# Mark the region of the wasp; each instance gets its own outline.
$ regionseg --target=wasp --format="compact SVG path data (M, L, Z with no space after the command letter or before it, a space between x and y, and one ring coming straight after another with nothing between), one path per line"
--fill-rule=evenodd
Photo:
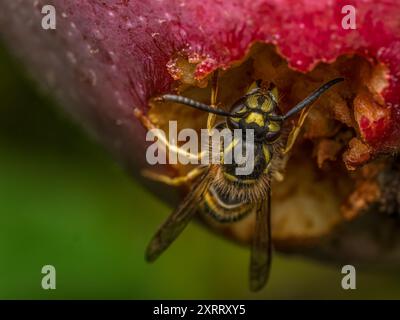
M250 287L251 291L257 291L264 287L268 279L271 263L272 252L271 229L271 181L274 175L274 163L291 149L293 145L311 106L322 94L336 84L344 80L343 78L336 78L324 84L284 114L280 111L279 104L278 89L274 84L264 87L261 80L257 80L250 86L245 95L235 102L231 107L229 111L219 108L217 103L218 85L218 75L216 71L212 79L211 100L210 106L180 95L166 94L160 97L159 100L172 102L200 110L208 113L207 129L230 130L240 129L245 135L246 129L254 130L254 138L251 146L254 151L254 166L252 172L246 175L237 175L235 169L242 165L234 161L228 164L223 163L199 166L190 171L186 175L172 178L168 176L150 172L144 173L147 177L175 186L191 183L191 189L183 200L160 227L150 242L146 252L146 259L150 262L156 260L182 232L197 212L208 215L220 223L232 223L239 220L252 213L256 219L251 248L249 273ZM291 118L300 113L298 120L282 144L282 135L284 124ZM148 129L154 128L149 119L137 110L136 115ZM162 141L169 148L178 153L187 153L166 141ZM216 121L216 116L224 117L225 121L214 126ZM224 145L221 151L222 156L226 148L232 147Z

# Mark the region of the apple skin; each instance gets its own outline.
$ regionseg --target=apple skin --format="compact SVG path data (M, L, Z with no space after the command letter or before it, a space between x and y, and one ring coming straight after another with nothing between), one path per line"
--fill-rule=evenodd
M329 62L344 54L358 54L386 65L389 70L388 78L389 86L382 93L390 112L377 115L367 111L357 117L360 131L365 141L378 152L397 148L400 142L399 117L400 84L399 80L400 28L398 21L400 9L396 0L379 3L372 1L306 1L280 0L270 1L262 0L216 1L212 0L122 1L60 1L54 1L59 11L67 13L68 17L60 27L66 26L66 32L75 32L70 26L71 21L80 32L69 41L83 41L100 51L95 58L106 66L113 66L119 77L111 74L110 81L122 93L131 93L130 104L146 109L148 98L162 92L168 91L173 80L165 67L176 52L185 52L190 60L197 62L196 77L202 78L217 68L227 68L234 62L243 58L251 45L256 41L275 44L282 56L286 58L292 68L305 72L320 62ZM356 30L344 29L341 23L349 11L341 12L346 5L352 5L355 9Z
M196 69L196 77L202 78L217 68L226 68L236 61L242 59L253 43L258 41L275 44L281 55L286 58L292 68L305 72L309 70L319 62L329 62L344 54L358 54L385 65L389 71L387 75L389 86L382 91L386 112L376 113L365 110L356 117L363 139L376 152L396 150L400 143L400 62L400 25L398 21L400 9L396 0L377 3L373 1L358 1L222 0L166 0L162 1L142 0L131 1L125 0L88 1L80 0L29 0L23 4L12 1L2 1L0 18L3 36L21 57L55 89L56 93L80 119L114 149L130 162L133 146L143 146L143 131L131 115L134 107L147 110L147 99L160 93L169 91L174 80L165 67L177 52L184 52L190 60L199 63ZM48 4L54 5L57 13L57 30L51 31L41 29L42 7ZM356 30L342 28L342 19L347 15L341 11L345 5L352 5L356 11ZM22 20L30 29L19 28Z
M262 0L166 0L162 1L144 0L24 0L24 1L0 1L0 35L9 47L24 63L36 79L59 100L61 105L114 154L129 171L140 179L139 169L145 166L145 130L132 114L135 107L147 112L149 98L170 90L174 80L166 67L177 52L184 52L192 62L198 62L195 74L198 79L202 78L217 68L226 68L244 57L254 42L273 43L292 68L306 73L319 62L332 62L340 55L357 54L367 57L372 63L380 62L386 66L388 85L381 93L385 103L383 112L378 114L362 108L357 116L361 136L375 153L397 150L400 144L400 22L400 7L396 0L381 2L368 1ZM388 244L375 235L383 233L374 226L380 226L393 234L392 253L386 255L387 261L400 261L400 240L392 222L385 217L375 215L349 223L342 232L345 243L342 249L322 245L316 251L329 258L353 256L356 261L379 261ZM57 11L57 30L44 30L40 27L43 16L41 12L43 5L54 5ZM342 8L346 5L353 5L356 9L357 30L346 30L341 27L343 17ZM373 227L370 231L367 227L359 228L359 224ZM369 220L364 225L363 219L373 219L374 223ZM165 192L157 191L161 197Z

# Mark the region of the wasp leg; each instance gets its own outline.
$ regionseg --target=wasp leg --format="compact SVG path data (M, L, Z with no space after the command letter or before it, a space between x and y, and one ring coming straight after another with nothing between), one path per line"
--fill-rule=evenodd
M211 105L212 107L216 107L217 103L218 89L218 70L216 70L213 75L212 77L211 92ZM209 113L208 115L207 124L207 128L210 135L211 131L215 124L216 120L216 114Z
M142 173L143 176L152 180L164 183L165 184L172 186L181 186L195 179L204 172L205 167L196 167L183 176L173 177L173 178L163 174L156 173L152 171L148 170L143 170Z
M203 157L207 154L207 151L202 151L198 154L194 154L182 149L178 146L170 143L167 139L165 135L157 135L158 140L167 148L171 151L186 158L187 159L196 163L200 162ZM134 110L134 114L135 116L142 124L147 130L156 130L158 129L151 121L146 115L144 115L142 111L136 108Z
M276 171L272 173L272 175L275 180L275 181L280 182L282 182L284 180L284 176L283 173L279 172L280 171Z
M294 125L288 137L287 143L285 149L283 150L283 154L287 154L292 148L301 130L302 125L303 125L305 120L311 109L311 107L307 109L304 109L300 114L300 116L298 122Z

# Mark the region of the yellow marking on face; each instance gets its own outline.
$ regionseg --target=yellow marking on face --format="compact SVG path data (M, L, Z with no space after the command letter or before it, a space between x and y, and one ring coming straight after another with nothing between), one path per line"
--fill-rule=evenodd
M256 81L254 81L250 86L247 91L247 94L251 93L253 90L254 92L254 90L259 88Z
M258 94L255 94L248 96L246 100L246 103L248 107L254 109L258 107L258 99L259 95Z
M245 122L249 124L252 123L256 123L258 126L263 127L265 123L264 124L264 119L262 114L256 112L252 112L245 118Z
M271 121L268 125L268 130L271 132L276 132L280 130L281 128L280 124L279 123L275 121Z
M276 102L278 102L279 96L278 88L276 87L274 87L271 91L271 92L274 97Z
M261 106L261 110L265 112L269 112L272 111L273 105L270 99L271 98L266 98L264 102L263 102Z

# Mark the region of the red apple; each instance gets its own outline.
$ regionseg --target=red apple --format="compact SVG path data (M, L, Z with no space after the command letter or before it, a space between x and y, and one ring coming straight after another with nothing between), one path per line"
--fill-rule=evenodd
M378 204L384 212L398 204L393 192L398 173L394 158L390 156L400 146L400 22L400 7L396 0L375 1L212 0L166 0L162 1L130 0L33 0L21 2L4 0L0 5L1 36L41 82L45 83L66 109L72 114L118 157L136 176L145 165L145 130L133 115L135 107L149 116L155 125L164 129L168 120L177 119L182 127L205 128L205 115L170 104L152 103L150 99L162 93L176 91L209 102L208 77L216 69L222 69L220 100L226 106L243 93L247 85L256 77L275 82L282 93L281 107L287 110L324 81L342 75L347 80L317 102L305 124L303 134L289 161L285 181L274 186L273 236L277 246L286 250L310 250L331 257L344 257L350 252L353 257L365 261L388 258L385 241L377 236L380 227L392 235L397 249L400 242L394 223L378 210L361 215ZM224 228L224 232L241 241L248 241L252 234L252 219ZM54 4L57 14L57 30L43 30L41 8L46 4ZM355 8L355 29L343 29L342 24L348 13L341 13L346 4ZM187 171L185 166L166 167L172 174ZM329 245L330 238L346 244L332 249ZM311 249L304 249L304 243L309 243ZM331 231L340 223L339 231Z

